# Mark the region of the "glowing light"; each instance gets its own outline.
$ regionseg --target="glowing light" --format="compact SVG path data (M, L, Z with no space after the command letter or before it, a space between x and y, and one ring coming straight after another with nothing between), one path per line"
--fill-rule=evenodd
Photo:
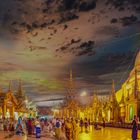
M81 94L82 97L87 96L87 92L85 91L84 90Z
M28 102L27 98L25 101L26 105Z

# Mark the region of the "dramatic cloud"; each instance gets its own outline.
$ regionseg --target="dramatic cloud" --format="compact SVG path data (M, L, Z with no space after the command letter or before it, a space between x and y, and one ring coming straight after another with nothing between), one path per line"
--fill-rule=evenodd
M140 31L139 27L140 15L139 11L140 5L139 1L127 0L104 0L106 1L98 0L99 1L91 0L50 0L52 1L44 0L5 0L0 2L0 77L1 87L5 90L7 89L9 80L13 80L13 89L16 90L16 82L18 79L22 79L23 87L26 94L36 102L40 96L40 100L65 97L67 91L67 87L69 79L69 71L72 67L74 76L77 95L80 95L81 91L86 90L92 95L94 89L98 89L98 94L108 94L110 90L112 78L117 83L116 89L120 88L119 87L126 78L133 65L136 51L140 44ZM49 101L48 105L47 105L47 101L41 102L36 103L41 106L48 106L53 105L53 101ZM56 104L60 102L57 100Z

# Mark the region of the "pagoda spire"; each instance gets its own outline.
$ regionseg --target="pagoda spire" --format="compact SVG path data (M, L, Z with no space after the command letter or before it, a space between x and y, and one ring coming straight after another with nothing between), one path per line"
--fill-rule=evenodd
M22 86L22 82L20 78L19 81L18 94L17 92L18 96L23 96Z
M75 99L75 92L73 80L73 76L72 69L70 69L69 78L69 84L67 88L68 92L66 98L69 99Z
M113 103L115 101L116 102L117 101L115 93L115 83L113 79L112 81L112 89L111 94L112 92L112 97Z
M10 80L9 84L9 88L8 91L12 91L12 82Z
M109 94L109 101L112 102L112 91L110 89Z

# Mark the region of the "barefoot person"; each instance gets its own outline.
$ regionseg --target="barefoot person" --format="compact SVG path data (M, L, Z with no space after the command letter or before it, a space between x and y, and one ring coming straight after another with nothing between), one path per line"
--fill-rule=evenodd
M136 116L135 114L134 119L132 122L132 140L136 140L137 139L138 129L138 121Z

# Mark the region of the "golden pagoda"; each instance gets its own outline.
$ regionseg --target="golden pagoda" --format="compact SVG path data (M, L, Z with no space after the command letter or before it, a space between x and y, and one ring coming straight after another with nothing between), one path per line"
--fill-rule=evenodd
M110 107L110 121L117 122L119 121L119 102L118 104L117 99L115 93L115 84L113 79L112 84L112 89L111 94Z
M129 122L132 121L134 115L137 115L140 121L140 51L139 51L136 57L134 67L130 73L128 78L127 79L122 85L121 89L116 92L117 101L119 102L123 102L120 100L124 99L123 108L121 108L121 116L123 113L123 117L125 121L125 122ZM121 104L122 106L122 103Z
M17 112L21 112L22 113L20 114L25 113L27 112L28 114L28 110L26 108L25 96L23 91L22 88L22 84L21 80L19 80L19 84L18 89L15 95L15 96L17 100L17 104L16 108Z
M112 84L112 88L111 93L109 97L109 101L107 98L103 104L103 100L99 102L99 100L97 97L95 98L95 94L94 97L92 109L94 113L93 114L94 119L92 120L98 121L102 121L101 118L109 122L120 122L122 123L127 122L131 122L135 114L136 115L137 115L140 121L140 51L139 51L136 57L134 67L130 73L129 76L126 81L122 84L121 89L116 92L115 89L115 84L113 79ZM97 99L98 99L98 103L97 102L95 99ZM101 115L101 109L103 113Z
M122 85L120 90L116 91L115 90L115 84L113 79L112 84L111 93L109 97L110 98L102 99L100 100L98 96L94 93L93 98L92 104L90 105L82 106L77 102L76 98L76 93L74 89L73 79L72 70L70 72L70 77L67 95L66 96L66 100L67 102L65 106L62 110L63 110L62 116L67 117L88 118L93 121L97 121L101 122L104 120L107 122L119 122L123 123L127 122L131 122L135 114L136 115L137 115L140 121L140 51L139 51L136 57L135 63L133 68L125 82Z
M60 111L63 117L68 118L77 118L78 116L78 104L76 98L76 92L74 87L73 74L71 69L70 72L69 83L67 87L66 99L65 104L61 111Z

